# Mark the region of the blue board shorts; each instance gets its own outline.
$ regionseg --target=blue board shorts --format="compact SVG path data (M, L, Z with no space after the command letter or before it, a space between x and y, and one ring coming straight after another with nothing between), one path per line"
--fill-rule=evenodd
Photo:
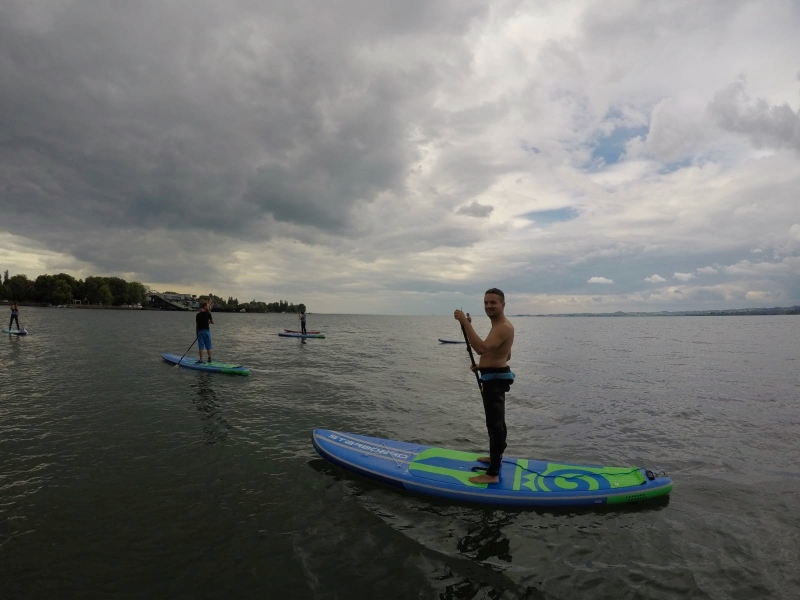
M197 331L197 335L198 345L200 350L208 350L212 349L210 330L205 329Z

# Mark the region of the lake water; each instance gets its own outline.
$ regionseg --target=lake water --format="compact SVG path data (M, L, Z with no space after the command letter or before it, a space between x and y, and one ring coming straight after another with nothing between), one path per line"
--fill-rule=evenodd
M439 345L437 337L459 338L460 329L451 317L309 315L308 329L323 329L329 338L305 343L275 335L284 327L297 328L295 315L215 314L214 358L251 366L249 378L203 373L172 367L161 360L160 352L183 353L193 339L194 313L21 308L21 321L32 335L0 341L0 598L168 598L471 599L800 598L800 318L790 316L653 318L517 318L512 367L518 377L507 400L510 456L665 469L676 485L668 501L610 509L558 511L494 509L452 504L399 492L346 473L318 458L310 442L312 428L320 427L473 451L486 449L482 407L464 345ZM474 319L480 333L488 332L487 318Z

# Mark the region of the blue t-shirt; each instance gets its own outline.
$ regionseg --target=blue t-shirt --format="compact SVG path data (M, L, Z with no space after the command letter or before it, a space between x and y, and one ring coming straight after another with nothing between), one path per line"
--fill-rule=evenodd
M306 321L306 315L304 314L302 314L300 319L302 323L305 323Z

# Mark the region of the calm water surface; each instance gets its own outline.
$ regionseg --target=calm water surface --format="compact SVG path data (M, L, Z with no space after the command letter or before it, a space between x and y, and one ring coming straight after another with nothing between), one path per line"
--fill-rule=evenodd
M509 455L617 465L635 464L669 472L676 486L668 501L609 510L553 511L491 509L451 504L401 493L347 474L318 458L310 443L311 429L321 427L473 451L483 450L487 443L482 408L464 346L439 345L437 337L458 337L459 327L451 317L410 317L310 315L308 328L325 330L329 338L305 343L275 335L282 327L297 327L294 315L216 314L213 332L215 358L249 365L251 377L224 376L174 368L161 361L160 352L183 353L193 338L194 314L21 308L22 323L32 332L26 339L0 337L0 592L1 598L378 598L465 599L688 598L795 599L800 597L800 317L621 318L517 318L512 365L518 379L508 397ZM475 319L479 333L488 331L488 319Z

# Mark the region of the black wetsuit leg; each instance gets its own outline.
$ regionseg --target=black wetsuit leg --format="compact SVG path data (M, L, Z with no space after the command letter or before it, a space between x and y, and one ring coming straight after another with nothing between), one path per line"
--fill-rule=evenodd
M489 435L490 465L486 472L487 475L495 476L499 474L503 453L507 446L507 429L505 421L505 392L509 390L509 384L501 380L483 381L482 397L485 411L487 431Z

